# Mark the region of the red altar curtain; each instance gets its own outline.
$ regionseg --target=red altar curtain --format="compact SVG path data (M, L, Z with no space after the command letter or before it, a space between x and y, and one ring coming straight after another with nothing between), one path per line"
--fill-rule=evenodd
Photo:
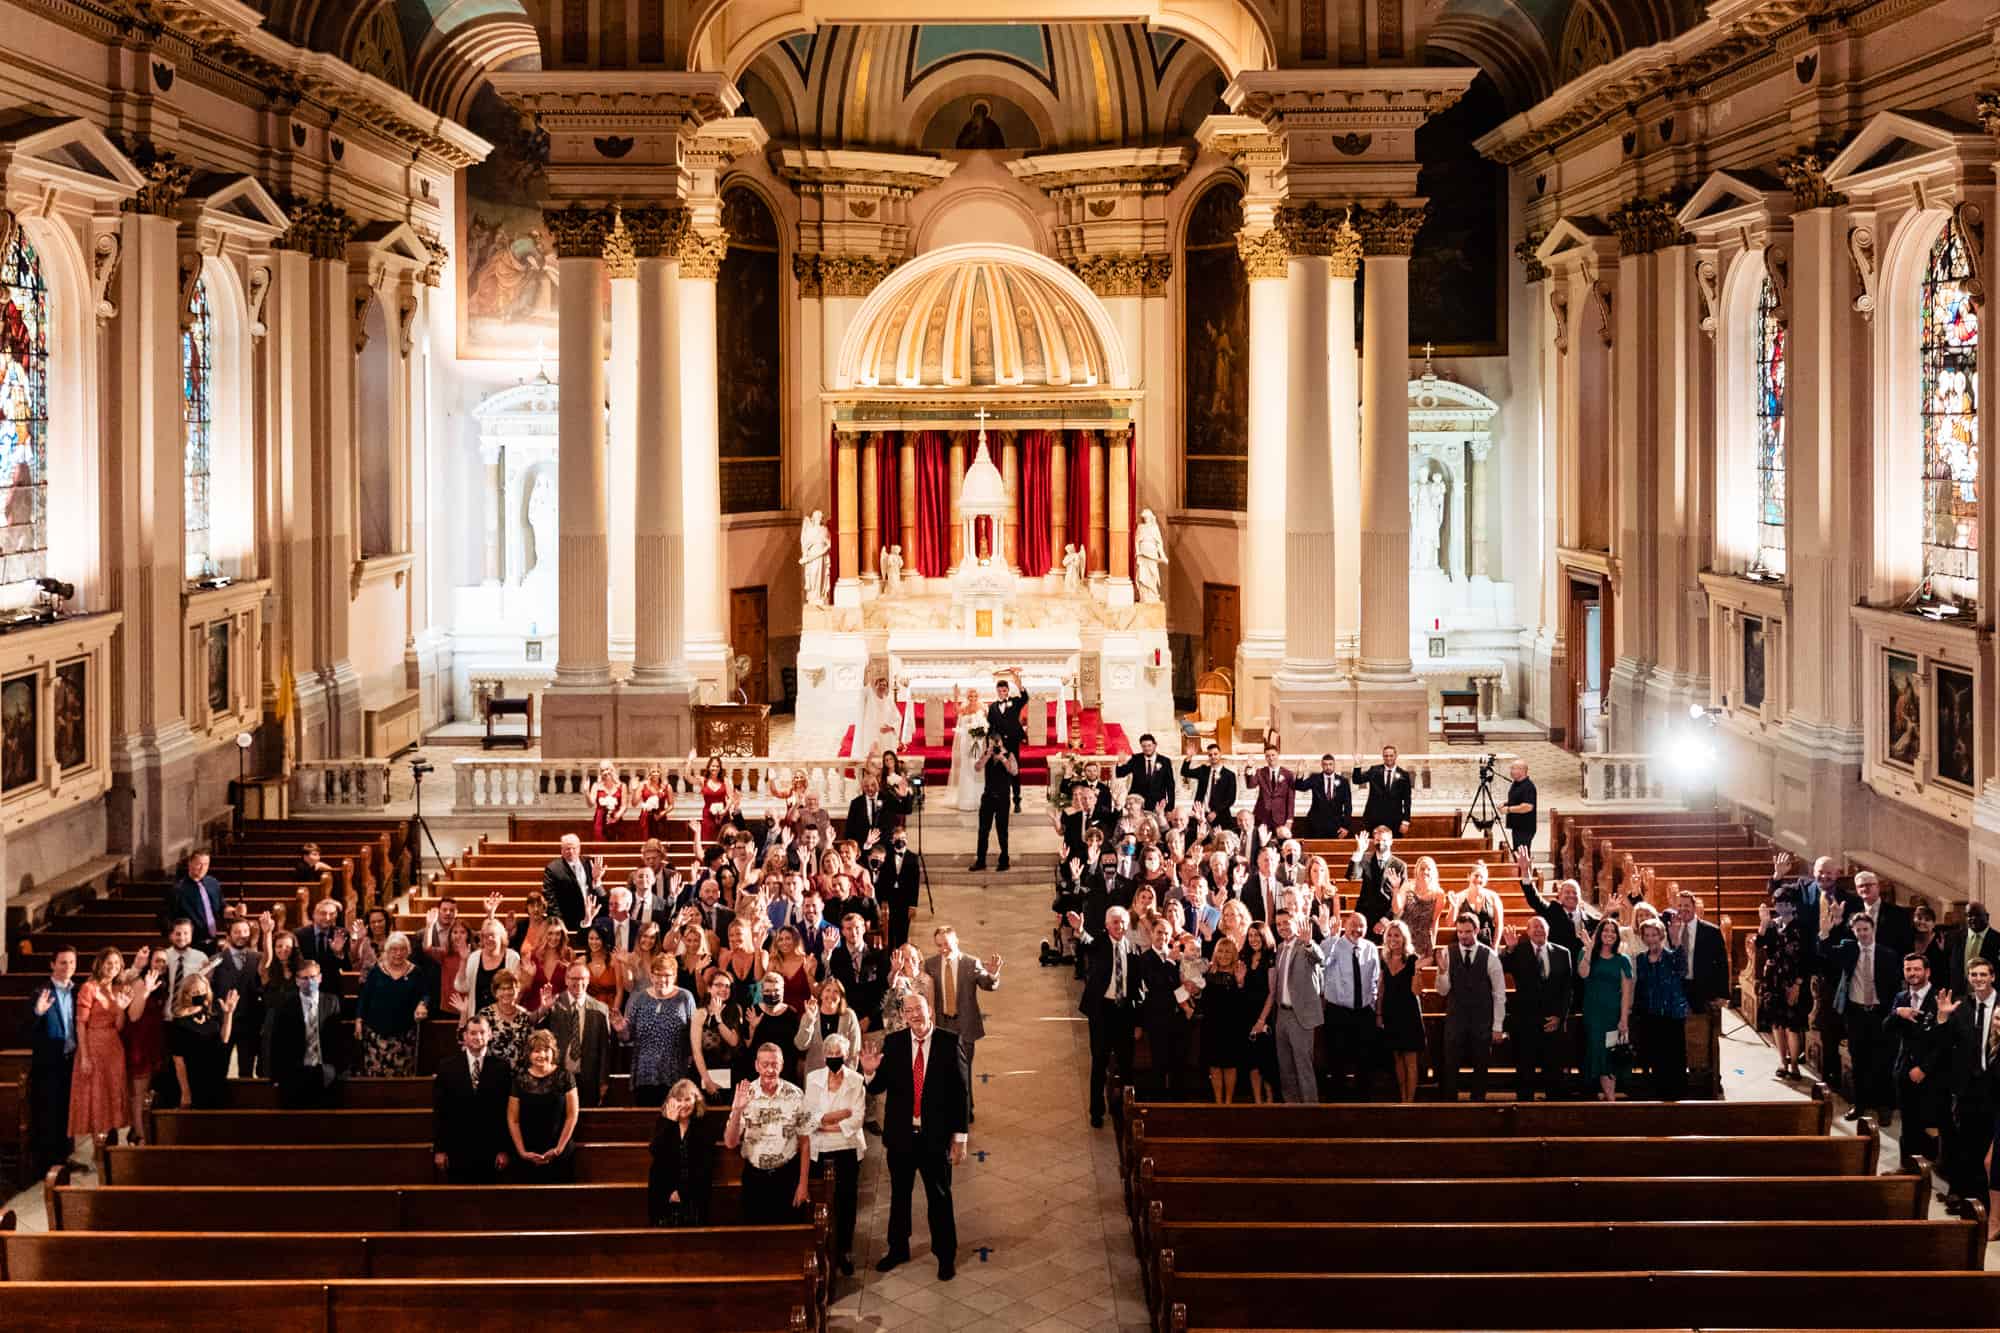
M916 551L903 553L918 572L927 577L941 577L950 573L951 501L952 484L949 474L948 442L942 432L924 431L916 437L917 508Z
M828 463L828 501L825 508L824 515L831 545L829 556L829 587L840 578L838 517L839 507L839 434L837 429L830 429Z
M1020 529L1017 540L1019 566L1023 575L1038 576L1046 573L1052 568L1053 558L1050 528L1052 497L1052 441L1048 431L1025 432L1020 441L1020 494L1018 508Z
M877 506L882 548L901 544L901 498L898 435L882 431L873 438L877 461ZM906 560L910 553L904 552Z
M1088 452L1093 439L1089 432L1073 431L1068 434L1067 542L1087 550L1090 518L1089 471Z

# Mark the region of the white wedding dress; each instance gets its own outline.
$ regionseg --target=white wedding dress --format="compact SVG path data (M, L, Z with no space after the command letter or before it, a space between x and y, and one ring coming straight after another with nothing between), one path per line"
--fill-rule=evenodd
M985 737L972 737L969 733L972 725L985 726L984 711L969 716L961 710L954 733L950 774L955 793L956 808L962 811L976 811L979 806L984 784L983 774L977 772L979 752Z

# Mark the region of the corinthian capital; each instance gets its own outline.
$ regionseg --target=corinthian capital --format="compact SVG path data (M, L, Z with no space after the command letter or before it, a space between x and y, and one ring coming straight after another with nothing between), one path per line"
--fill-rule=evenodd
M564 208L545 210L543 216L558 258L602 258L605 244L614 223L613 211L609 208L572 205Z
M1069 265L1093 293L1101 297L1128 296L1156 296L1162 294L1172 270L1172 258L1164 255L1121 254L1080 256L1070 260Z
M1240 232L1237 237L1237 248L1249 280L1286 277L1289 253L1285 239L1276 229L1259 232Z
M1409 256L1412 252L1416 237L1426 217L1426 207L1422 205L1405 205L1392 200L1379 205L1359 207L1352 220L1360 235L1364 255L1372 256Z
M727 233L719 230L710 231L690 228L683 235L679 249L680 274L683 278L714 279L719 275L720 266L727 253L728 245Z

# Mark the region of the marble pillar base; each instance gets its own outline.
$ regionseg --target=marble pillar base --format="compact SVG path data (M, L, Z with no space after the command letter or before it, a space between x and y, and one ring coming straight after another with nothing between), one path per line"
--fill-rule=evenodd
M1967 881L1970 899L1988 904L1989 909L2000 906L2000 780L1987 782L1983 792L1974 804L1968 844L1969 873Z
M131 855L134 872L160 871L176 863L198 842L199 820L195 774L198 742L184 720L178 719L152 732L111 738L112 787L106 801L106 844L109 850Z
M360 755L363 742L363 710L361 678L347 658L335 662L324 674L328 692L328 757L346 758Z
M544 758L590 758L629 757L617 753L617 695L613 685L570 687L552 685L542 691L539 712L540 749Z
M1423 681L1413 678L1406 681L1357 679L1354 686L1355 702L1355 733L1352 743L1345 747L1345 752L1366 754L1375 752L1387 745L1394 745L1403 753L1424 753L1431 749L1428 690Z
M1235 733L1240 738L1259 732L1271 725L1271 700L1272 680L1283 660L1284 640L1280 635L1268 640L1246 636L1239 644L1235 664Z
M695 745L692 717L692 693L690 688L640 687L627 683L616 694L616 754L624 757L684 755Z
M1281 747L1289 753L1325 752L1355 753L1357 702L1355 681L1342 676L1298 677L1281 672L1274 677L1271 687L1271 723L1281 736Z

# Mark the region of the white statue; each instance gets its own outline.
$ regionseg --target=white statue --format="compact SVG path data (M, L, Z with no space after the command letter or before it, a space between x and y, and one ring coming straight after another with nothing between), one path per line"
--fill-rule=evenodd
M1447 486L1444 480L1432 471L1412 486L1412 521L1411 548L1415 569L1432 572L1438 569Z
M805 601L808 606L823 607L829 603L829 579L832 545L830 532L824 520L823 511L815 510L802 522L800 542Z
M882 548L879 555L879 565L881 576L885 585L885 596L900 593L902 586L902 575L904 560L900 545L893 545Z
M1152 510L1143 509L1135 536L1134 563L1139 603L1162 603L1161 568L1169 562L1165 550L1163 537Z
M1063 587L1066 595L1078 595L1082 590L1085 574L1086 550L1081 546L1066 543L1061 562L1063 573Z

